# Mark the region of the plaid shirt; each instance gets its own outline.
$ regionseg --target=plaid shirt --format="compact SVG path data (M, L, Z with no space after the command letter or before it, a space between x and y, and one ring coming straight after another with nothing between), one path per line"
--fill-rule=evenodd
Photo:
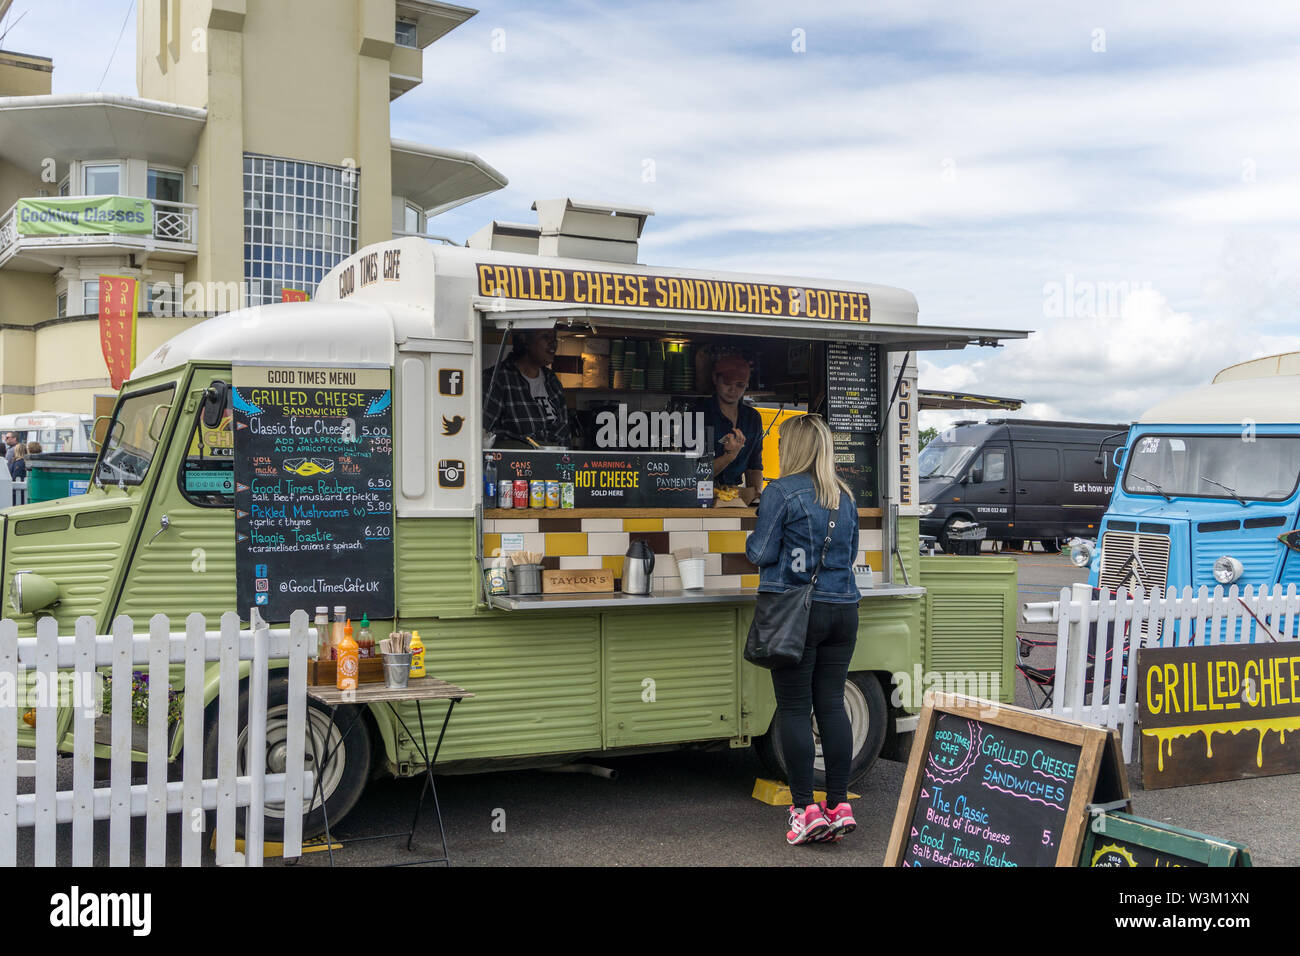
M485 373L484 426L488 433L510 433L519 438L531 438L543 445L570 445L571 433L568 411L562 387L556 375L548 368L543 367L541 371L549 398L557 417L555 422L547 422L544 411L531 393L529 382L511 360L507 359ZM496 381L492 385L494 372Z

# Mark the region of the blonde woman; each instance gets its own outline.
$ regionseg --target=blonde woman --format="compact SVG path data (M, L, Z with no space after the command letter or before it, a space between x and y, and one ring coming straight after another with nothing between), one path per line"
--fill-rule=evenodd
M857 827L846 799L852 756L852 734L842 695L857 637L859 592L851 569L859 544L857 508L850 490L835 474L831 431L820 416L806 415L785 420L779 428L780 478L768 484L761 499L755 528L747 542L746 554L760 570L759 592L781 592L807 585L817 573L803 657L798 663L772 670L783 759L793 797L786 837L790 845L839 840ZM824 804L814 802L814 746L811 716L816 715L825 764L827 798Z
M26 479L27 475L27 464L25 460L30 453L29 446L20 442L15 447L13 460L10 463L11 480L16 481L21 481ZM40 446L37 444L38 451Z

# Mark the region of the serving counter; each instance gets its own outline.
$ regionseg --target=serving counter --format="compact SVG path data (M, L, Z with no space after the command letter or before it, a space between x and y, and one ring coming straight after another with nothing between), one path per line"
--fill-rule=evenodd
M606 610L627 607L667 604L712 604L741 603L755 600L758 591L752 588L706 588L694 590L668 589L655 591L648 595L633 595L620 592L608 593L517 595L500 595L491 597L492 606L501 610L578 610L593 609ZM881 585L862 592L862 599L883 598L921 598L925 593L925 588Z

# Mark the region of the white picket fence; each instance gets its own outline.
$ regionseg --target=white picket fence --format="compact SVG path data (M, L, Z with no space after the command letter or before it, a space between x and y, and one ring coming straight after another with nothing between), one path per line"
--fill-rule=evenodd
M109 866L131 865L131 818L145 818L145 866L166 865L168 814L181 814L180 858L183 866L201 865L205 812L216 809L216 864L236 864L236 811L246 807L244 863L262 865L265 803L284 804L284 857L300 856L303 796L312 792L312 774L304 769L307 658L312 635L305 612L297 611L287 628L271 629L259 621L243 632L236 613L223 615L219 631L208 631L202 614L188 615L183 633L171 633L168 618L160 613L149 621L149 634L134 635L131 618L117 617L109 635L96 635L92 617L78 618L73 635L60 634L53 618L40 620L35 638L19 638L14 620L0 621L0 866L16 866L18 828L34 828L34 864L56 865L58 824L71 823L71 864L84 867L93 863L94 821L109 820ZM131 784L133 671L167 675L170 665L184 664L183 730L182 780L168 781L168 680L149 680L146 783ZM289 691L285 772L267 774L265 749L269 660L288 659ZM112 667L110 787L94 787L95 706L90 697L104 667ZM203 778L204 676L207 662L219 662L217 775ZM241 661L250 661L246 774L236 774ZM57 790L59 736L65 726L72 742L72 790ZM30 708L35 716L35 760L18 760L18 723ZM20 777L34 777L33 793L18 793Z
M1073 590L1063 587L1058 601L1025 604L1024 619L1028 622L1056 622L1057 630L1055 682L1052 694L1052 712L1070 719L1120 729L1124 760L1132 762L1137 709L1136 654L1140 647L1180 647L1296 640L1300 625L1300 598L1295 585L1238 589L1234 584L1225 594L1222 587L1177 590L1094 595L1088 584L1075 584Z

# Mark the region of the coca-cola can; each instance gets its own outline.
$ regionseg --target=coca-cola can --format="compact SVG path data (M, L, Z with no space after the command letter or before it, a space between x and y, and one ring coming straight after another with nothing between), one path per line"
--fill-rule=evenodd
M517 479L513 481L514 491L514 507L517 509L527 509L529 502L529 481L522 479Z

